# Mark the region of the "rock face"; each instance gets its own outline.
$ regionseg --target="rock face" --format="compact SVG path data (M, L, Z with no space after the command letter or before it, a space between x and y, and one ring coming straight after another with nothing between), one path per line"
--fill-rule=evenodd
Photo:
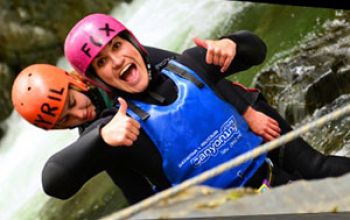
M233 216L252 215L272 215L298 213L342 212L350 212L350 197L348 183L350 180L350 174L339 178L331 178L315 181L298 181L292 184L278 187L261 194L255 193L247 189L245 190L219 190L203 187L199 187L191 188L175 197L168 200L159 202L158 204L135 215L130 217L130 219L145 219L196 218ZM104 220L115 219L113 215L104 218Z
M258 74L255 80L255 86L261 90L271 105L275 106L278 110L290 123L294 124L301 121L305 116L310 115L318 108L330 103L343 94L350 93L350 63L350 40L349 17L345 16L343 20L336 20L326 26L324 32L318 36L313 36L306 42L288 54L288 58L276 63L270 68Z
M339 20L335 20L325 25L324 33L313 36L289 53L287 58L274 63L271 68L263 71L256 76L255 81L256 87L260 89L267 99L269 103L275 107L286 120L296 127L306 123L332 111L349 103L350 85L350 23L349 14L344 14ZM341 150L343 155L350 156L349 151L350 125L349 121L350 117L344 117L344 118L334 121L319 129L311 131L303 135L304 139L317 149L327 154L334 154Z
M13 77L10 70L9 66L5 63L0 62L0 105L2 109L1 108L0 115L0 122L4 119L9 115L12 109L12 105L10 101L11 97L11 86L13 81ZM2 131L0 127L0 140L2 136Z
M123 0L108 0L103 1L93 0L72 1L68 0L56 1L54 5L51 0L25 1L26 0L12 1L0 0L0 42L0 55L1 59L0 68L0 103L2 107L0 114L0 122L6 118L12 110L12 106L10 100L10 91L13 80L16 74L23 68L34 63L48 63L55 64L58 58L63 55L63 43L66 35L71 27L82 17L87 14L96 12L107 13L117 4Z

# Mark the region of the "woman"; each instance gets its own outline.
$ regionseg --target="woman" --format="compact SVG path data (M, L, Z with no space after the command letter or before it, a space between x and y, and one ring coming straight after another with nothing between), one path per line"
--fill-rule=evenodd
M111 109L107 111L105 118L102 114L94 114L102 118L92 123L88 128L76 142L51 157L45 166L43 173L43 189L50 195L63 199L68 198L78 191L82 185L96 174L105 169L119 187L120 186L131 204L150 195L154 192L151 187L148 180L143 177L137 169L125 167L120 167L115 161L117 154L126 159L123 149L112 149L108 148L99 134L99 129L110 120L116 111ZM241 63L236 71L246 68L259 62L264 56L264 46L258 38L246 32L243 32L232 35L241 47L237 52L236 58L247 61ZM67 106L61 114L56 111L57 115L62 115L58 118L64 122L51 128L57 128L74 127L80 118L82 123L86 117L73 115L75 111L74 107L79 107L79 99L76 92L70 92L70 99L59 99ZM144 173L148 173L159 188L165 188L169 186L160 169L149 169L154 165L144 166L142 161L136 167L142 166L146 168ZM155 68L155 64L160 62L163 57L170 57L170 53L152 48L146 48L151 68ZM88 92L84 91L92 100L93 103L99 100L99 91L92 95L90 94L91 88ZM216 43L212 41L195 41L203 45L216 48ZM130 155L138 158L145 153L139 151L133 151ZM67 77L65 72L59 69L60 75L52 75L49 77ZM29 97L27 89L24 89L21 100L24 100ZM118 114L113 118L127 118L125 114ZM104 102L99 102L100 107L96 107L96 110L103 109ZM209 60L217 50L208 49L209 53L214 52L212 56L208 55ZM150 152L151 157L157 158L157 152ZM70 113L73 118L68 119L64 117ZM119 144L128 145L122 142L126 139L121 138ZM14 83L13 91L20 91L17 88ZM117 129L123 127L119 120ZM79 115L85 115L83 108L78 108L83 113ZM36 72L29 68L27 72L32 73ZM39 96L36 96L35 101L41 100ZM122 134L122 132L117 132L114 129L114 134ZM19 88L29 88L22 84ZM74 91L75 86L71 87L70 91ZM42 89L40 94L46 94ZM59 81L59 79L54 79L53 82ZM95 157L90 156L96 152ZM43 127L41 123L36 125ZM108 156L114 155L113 159ZM79 174L77 175L71 175L70 173ZM56 72L51 69L49 72ZM127 119L126 124L131 120ZM22 71L23 75L27 71ZM51 124L56 124L53 120ZM97 151L93 150L97 146ZM40 87L45 88L42 84ZM44 68L41 72L45 72ZM33 84L30 88L34 88ZM65 88L69 88L67 84Z
M94 14L84 18L75 25L66 39L65 46L65 53L72 66L81 74L88 78L95 84L117 95L121 95L134 105L129 113L135 118L139 118L143 126L131 125L128 133L132 133L129 139L132 144L131 148L117 148L125 153L123 158L117 158L115 162L119 166L130 167L148 177L151 182L162 189L178 183L189 177L188 176L176 178L184 173L177 173L176 168L168 170L167 165L172 163L172 157L163 153L169 149L160 148L156 143L159 139L150 137L156 133L161 133L155 125L155 130L147 130L147 118L152 117L152 110L147 106L171 106L180 95L178 84L174 83L177 79L164 73L170 69L169 64L191 73L195 72L200 78L217 96L225 98L227 102L235 98L232 93L228 94L224 91L234 91L232 85L227 89L227 82L222 78L229 74L245 68L244 61L237 56L225 72L221 73L220 67L205 63L205 48L193 48L186 51L181 55L176 57L176 61L165 62L156 69L151 69L147 64L147 57L142 46L131 33L122 24L111 17L106 15ZM272 151L268 155L274 163L271 185L280 185L299 178L310 179L342 175L350 170L350 160L346 158L330 156L323 156L300 139L282 148ZM269 174L266 164L257 159L255 166L251 164L244 168L246 173L234 173L243 180L234 179L235 183L224 183L230 186L249 186L258 187ZM116 124L108 123L104 126L99 128L97 132L107 144L112 146L116 144L113 132ZM193 162L195 166L204 164L208 154L203 154L195 158L191 157L199 152L188 151L188 156L177 164L180 168L189 161ZM258 95L252 98L256 107L268 110L272 116L276 113L268 106L264 106L264 100ZM284 132L291 129L278 115L278 120L283 122ZM222 113L218 107L211 120ZM216 61L223 65L225 59L218 57ZM159 172L155 177L153 172L149 172L151 167ZM148 111L144 112L138 110L139 105ZM143 157L138 157L137 152L143 152ZM171 174L171 170L176 173L175 177ZM203 110L199 107L198 114ZM211 106L212 111L216 106Z

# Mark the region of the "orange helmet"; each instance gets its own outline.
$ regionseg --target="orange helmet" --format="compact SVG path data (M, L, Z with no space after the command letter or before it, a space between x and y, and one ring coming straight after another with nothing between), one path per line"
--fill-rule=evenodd
M24 118L32 124L43 129L51 129L55 126L63 110L68 94L69 86L73 85L84 91L88 91L88 86L80 80L72 77L69 73L55 66L47 64L34 64L22 70L16 78L12 87L12 102L17 112Z

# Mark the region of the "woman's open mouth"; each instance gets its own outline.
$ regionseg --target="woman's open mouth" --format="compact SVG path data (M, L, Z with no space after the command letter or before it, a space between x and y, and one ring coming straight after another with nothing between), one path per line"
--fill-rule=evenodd
M129 64L125 66L120 73L120 79L124 81L129 85L132 86L137 84L140 78L140 74L138 69L137 68L135 64Z

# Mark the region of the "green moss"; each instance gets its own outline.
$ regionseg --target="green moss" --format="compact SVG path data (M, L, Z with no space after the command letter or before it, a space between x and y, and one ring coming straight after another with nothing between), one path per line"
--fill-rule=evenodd
M256 73L269 63L273 56L280 52L288 50L299 44L309 33L315 33L319 32L323 23L328 19L333 19L335 15L336 10L332 9L315 8L309 7L286 6L267 4L262 4L258 3L246 8L244 13L240 14L240 16L232 25L230 32L241 30L249 30L255 33L264 40L268 49L267 57L264 63L247 71L237 74L229 79L238 80L249 87L253 78Z

